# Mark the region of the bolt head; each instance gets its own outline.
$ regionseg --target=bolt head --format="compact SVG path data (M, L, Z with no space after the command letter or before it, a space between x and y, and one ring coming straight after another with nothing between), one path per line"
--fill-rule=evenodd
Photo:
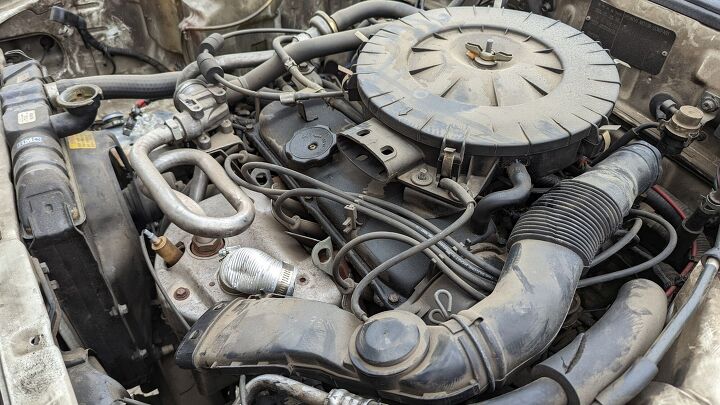
M184 300L188 298L190 294L190 290L184 287L180 287L175 290L173 295L176 300Z
M719 106L717 101L710 97L705 97L701 103L701 109L706 112L713 112L717 110L720 106Z

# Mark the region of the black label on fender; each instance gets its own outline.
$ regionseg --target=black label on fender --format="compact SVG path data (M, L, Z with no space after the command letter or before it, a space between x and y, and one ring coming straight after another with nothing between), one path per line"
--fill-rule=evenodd
M643 19L625 12L600 0L593 0L590 7L582 30L591 38L600 41L604 48L607 48L612 56L625 62L632 66L655 75L660 72L676 38L676 34L672 31Z

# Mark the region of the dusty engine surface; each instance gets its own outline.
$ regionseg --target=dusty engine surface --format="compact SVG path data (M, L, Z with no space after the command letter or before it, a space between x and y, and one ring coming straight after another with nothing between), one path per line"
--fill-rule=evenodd
M409 2L378 0L347 2L252 1L239 5L221 0L79 4L17 0L0 7L0 87L1 137L8 148L0 151L0 316L8 325L0 335L1 402L15 403L238 404L607 404L676 402L691 396L704 403L720 402L720 390L707 379L720 369L720 362L704 348L717 346L720 193L717 167L719 70L716 64L720 9L696 0L689 9L673 0L643 0L630 6L626 0ZM677 58L687 61L694 78L679 70Z

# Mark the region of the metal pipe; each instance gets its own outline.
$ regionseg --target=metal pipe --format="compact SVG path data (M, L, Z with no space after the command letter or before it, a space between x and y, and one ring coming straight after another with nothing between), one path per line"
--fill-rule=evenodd
M203 200L209 183L209 179L205 173L197 167L194 170L193 176L189 183L188 188L187 194L193 201L199 202Z
M216 238L230 237L242 233L254 220L254 206L252 200L229 178L220 164L208 154L194 149L179 149L166 152L155 160L157 168L148 156L151 151L160 146L174 141L173 135L168 127L160 127L151 131L139 139L131 150L129 158L133 167L152 197L166 216L180 228L194 235ZM228 217L214 217L199 215L193 212L181 202L159 172L180 165L198 166L233 207L237 211L235 215Z
M242 405L251 405L259 393L266 390L279 391L303 403L310 405L345 404L346 405L379 405L378 402L358 396L341 389L334 389L329 393L310 386L292 379L278 375L268 374L256 377L246 384L246 403Z

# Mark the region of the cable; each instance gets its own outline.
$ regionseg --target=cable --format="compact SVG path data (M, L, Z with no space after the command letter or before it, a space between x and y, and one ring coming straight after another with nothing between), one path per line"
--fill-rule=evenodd
M272 42L272 46L278 56L286 67L286 69L296 81L305 87L314 91L315 92L324 92L325 90L323 87L306 77L299 69L298 65L292 57L287 53L283 47L283 44L294 40L294 36L286 35L284 36L279 36L274 38Z
M87 28L87 24L84 18L61 7L53 6L51 9L50 20L69 26L75 27L86 45L88 45L100 51L110 59L113 65L113 73L115 73L115 63L111 56L123 56L132 58L143 62L152 66L160 72L167 72L170 70L159 61L149 56L130 49L110 46L102 42L92 35L92 34Z
M379 199L356 193L348 193L328 185L313 178L282 166L261 162L249 162L242 166L241 171L244 177L250 178L249 173L252 168L261 168L285 174L318 188L350 201L357 206L369 209L380 214L376 218L397 228L397 223L410 227L410 232L421 232L427 239L441 230L428 221L401 207L395 206L395 210L401 211L410 217L425 225L430 231L388 210L372 204L374 202L387 207L391 203L383 202ZM500 274L500 270L476 257L463 246L452 238L448 238L447 242L458 251L454 250L444 243L439 244L445 253L454 260L458 262L458 252L470 262L461 261L466 269L480 276L493 280ZM267 193L279 196L287 191L281 190L271 190ZM293 220L281 212L277 212L285 222Z
M681 222L685 220L687 216L681 206L661 187L655 185L651 189L654 191L674 209L680 218ZM684 278L688 276L695 266L695 261L692 259L698 255L698 249L697 240L694 240L691 246L691 259L680 272L680 276ZM666 291L666 296L670 297L674 294L678 287L674 285L669 287Z
M637 136L639 132L651 128L657 128L660 124L657 122L651 122L649 123L641 124L627 131L617 140L608 146L608 148L603 151L597 156L591 160L590 165L594 166L628 143Z
M642 219L636 218L634 221L633 226L626 232L624 236L617 241L617 242L607 249L603 251L594 258L588 267L590 268L594 267L606 260L613 255L619 251L632 241L637 235L639 231L642 226Z
M610 273L583 279L578 284L578 288L582 288L597 284L619 279L636 274L651 268L665 259L671 254L677 242L677 234L675 230L669 222L659 215L636 209L631 209L630 214L650 219L660 224L667 230L669 237L666 247L657 255L652 259L626 269Z
M257 91L250 90L234 84L229 81L218 74L213 75L214 80L228 88L247 97L265 99L274 101L289 102L314 99L318 99L334 97L343 97L345 93L342 91L336 91L316 93L292 92L279 92Z
M364 321L368 318L366 314L359 305L359 299L362 292L373 279L383 272L396 264L433 245L445 237L458 229L471 219L475 205L475 201L462 186L452 180L445 178L440 181L440 186L448 190L463 201L466 205L466 209L458 219L442 231L431 238L424 241L401 253L386 261L374 269L359 281L351 297L351 310L358 318Z
M146 265L155 283L158 290L160 291L168 305L172 311L186 330L188 332L191 328L185 319L180 313L168 294L162 286L158 278L151 260L149 256L145 242L145 237L142 232L139 236L139 240Z
M221 35L224 39L228 39L239 36L255 34L275 33L290 34L297 34L304 33L304 30L287 28L251 28L247 29L232 31Z
M124 399L120 399L113 402L115 404L122 403L130 405L149 405L149 404L130 398L122 398Z
M283 222L292 221L293 219L284 214L281 208L283 204L288 198L304 196L311 196L325 198L344 204L352 204L354 201L333 194L327 191L314 189L302 188L295 189L286 191L278 197L273 206L273 211L277 219ZM429 247L438 257L442 262L452 268L453 271L467 280L489 292L494 288L494 280L490 279L488 274L484 280L482 274L473 274L463 267L446 256L442 250L436 246ZM401 220L389 213L377 212L366 206L357 206L358 211L373 218L384 222L391 226L404 232L414 241L424 241L429 238L415 231ZM351 240L348 244L354 245ZM347 288L346 283L341 284Z
M273 0L267 0L262 6L255 11L249 15L239 20L233 22L217 25L211 26L191 27L187 27L182 30L184 31L214 31L226 29L239 26L246 23L250 21L256 17L260 14L272 4Z
M338 251L332 264L333 276L338 284L350 290L353 286L347 283L347 281L340 276L340 264L347 252L354 248L360 244L371 240L382 239L389 239L396 240L416 247L420 242L406 235L400 233L380 231L381 232L372 232L361 235L351 240ZM481 301L487 296L468 284L444 263L438 255L430 249L426 249L421 252L427 255L436 266L449 278L474 298Z

